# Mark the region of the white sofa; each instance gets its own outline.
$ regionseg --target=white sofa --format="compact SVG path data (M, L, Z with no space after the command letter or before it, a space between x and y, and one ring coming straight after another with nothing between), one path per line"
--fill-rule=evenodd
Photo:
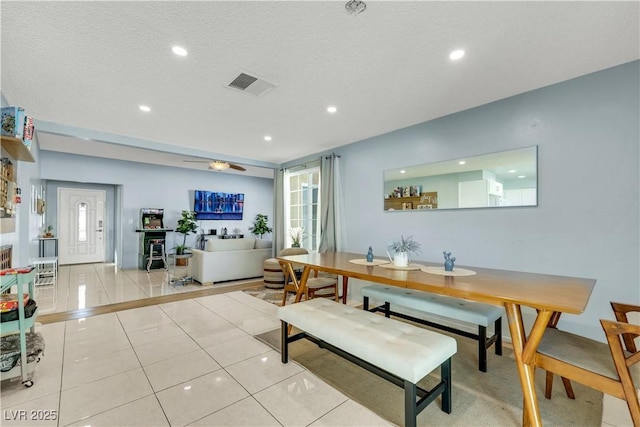
M272 241L252 238L244 238L242 239L208 239L204 250L192 249L193 256L190 261L190 268L193 279L202 284L210 284L225 281L259 277L263 276L263 262L272 256Z

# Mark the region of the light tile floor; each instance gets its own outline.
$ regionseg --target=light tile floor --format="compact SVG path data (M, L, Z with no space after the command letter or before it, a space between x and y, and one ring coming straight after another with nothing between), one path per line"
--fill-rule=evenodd
M97 263L59 266L57 281L56 285L36 286L36 300L38 304L40 314L68 311L159 296L202 290L202 285L195 283L182 285L169 284L169 274L174 274L173 267L168 271L161 269L152 270L148 273L144 270L134 269L124 270L111 263ZM175 275L181 277L187 274L189 267L176 267ZM215 286L225 286L224 282ZM240 283L244 281L237 281L232 284Z
M46 351L34 374L34 386L26 389L17 381L4 381L1 385L0 424L4 426L41 425L151 426L178 425L210 426L215 425L312 425L316 426L357 425L363 426L390 425L386 421L326 384L294 362L282 367L277 353L251 336L278 326L275 306L241 292L226 293L40 326L46 342ZM169 285L165 270L122 270L111 264L60 266L57 286L37 287L36 294L40 315L201 289L199 284L182 286ZM624 402L605 395L602 426L627 426L632 424ZM50 415L55 411L56 420L36 420Z
M24 426L29 425L72 426L282 426L294 425L333 426L386 426L390 424L330 386L293 361L282 365L278 353L251 336L279 326L275 306L240 291L163 304L39 326L46 343L45 354L34 372L32 388L24 388L19 381L3 381L1 390L3 426ZM36 420L48 416L56 419Z

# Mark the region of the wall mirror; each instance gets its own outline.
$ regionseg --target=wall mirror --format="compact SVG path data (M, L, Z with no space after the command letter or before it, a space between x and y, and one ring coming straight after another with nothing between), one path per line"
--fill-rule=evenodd
M489 208L523 206L537 206L537 146L523 148L476 156L460 158L441 162L388 170L384 172L384 210L388 211L475 208Z

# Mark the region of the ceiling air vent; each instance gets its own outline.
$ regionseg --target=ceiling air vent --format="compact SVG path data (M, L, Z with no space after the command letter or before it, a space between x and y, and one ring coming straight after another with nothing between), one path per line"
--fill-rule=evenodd
M276 86L272 83L267 81L241 72L237 77L236 76L230 84L226 87L259 97L266 93Z

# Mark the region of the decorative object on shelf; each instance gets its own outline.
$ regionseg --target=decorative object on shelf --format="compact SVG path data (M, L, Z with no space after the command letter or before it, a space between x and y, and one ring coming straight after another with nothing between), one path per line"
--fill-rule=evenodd
M180 218L177 223L176 231L183 234L183 244L175 246L176 254L180 255L184 254L184 251L189 248L186 245L186 239L187 235L192 233L196 233L198 228L196 220L196 216L195 212L191 211L183 210Z
M302 227L294 227L289 229L289 236L291 237L292 241L292 247L301 247L302 242L306 236L305 235L304 228Z
M367 262L372 263L374 258L372 247L370 246L368 250L367 257L366 255Z
M2 107L1 112L1 134L5 136L16 137L14 138L22 139L24 135L24 130L25 112L23 108L14 106L10 106L8 107Z
M271 233L273 229L268 226L268 216L263 214L258 213L255 218L252 227L249 227L249 231L253 234L260 237L262 239L264 234Z
M53 238L54 236L53 231L52 233L53 227L52 225L47 225L44 230L42 237L47 238Z
M397 267L405 267L410 264L409 257L409 253L413 253L416 254L420 252L420 244L414 240L412 236L408 236L406 239L402 235L400 241L393 242L388 247L387 253L392 263ZM389 251L391 251L394 255L392 256Z
M453 271L454 265L456 259L455 257L451 257L451 252L443 251L443 253L445 261L444 265L445 271Z

